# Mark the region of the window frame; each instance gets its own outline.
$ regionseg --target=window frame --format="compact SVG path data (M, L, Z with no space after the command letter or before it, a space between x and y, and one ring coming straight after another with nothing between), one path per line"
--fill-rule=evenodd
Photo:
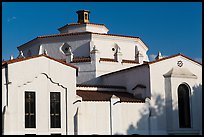
M25 128L36 128L36 92L32 91L25 91L24 101L25 105L24 108L25 106L24 110L25 110L24 116L25 120ZM28 102L26 101L30 98L26 98L30 95L32 96L33 93L33 97L31 97L30 101L30 103L28 100ZM33 99L33 102L31 102L32 101ZM33 124L32 122L33 120Z
M50 128L61 128L61 122L62 124L61 119L61 92L50 92ZM52 99L52 93L54 97L54 94L58 94L59 99L60 100L56 101ZM57 105L58 105L58 108L54 107ZM58 124L56 123L59 122Z

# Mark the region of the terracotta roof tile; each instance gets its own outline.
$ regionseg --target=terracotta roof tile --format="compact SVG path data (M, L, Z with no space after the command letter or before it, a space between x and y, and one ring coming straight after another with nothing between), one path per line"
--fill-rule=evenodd
M144 99L140 99L133 96L133 94L127 92L123 92L109 91L91 91L77 90L77 95L81 97L82 97L82 101L110 101L110 100L113 94L114 95L118 97L119 97L121 102L131 102L140 103L144 103L145 101Z
M90 34L92 33L90 32L78 32L76 33L67 33L57 34L49 35L39 36L36 38L44 38L57 37L66 36L77 35Z
M138 64L140 63L134 60L124 60L123 58L122 63L130 63L134 64Z
M87 62L91 62L91 58L89 57L77 57L72 59L74 60L70 63L74 63ZM60 59L61 61L66 62L66 59Z
M72 59L74 60L70 63L74 63L85 62L91 62L91 58L89 57L76 57Z
M106 85L89 85L85 84L87 85L83 84L77 84L77 87L91 87L104 88L113 88L122 89L126 89L126 87L122 86Z
M119 62L115 60L116 59L106 58L100 58L99 63L100 61L111 62Z
M49 35L39 36L35 38L32 40L28 41L28 42L17 47L18 49L23 46L36 40L42 39L45 38L60 37L67 36L78 35L89 34L104 35L109 36L124 37L128 38L139 39L139 37L129 36L114 34L108 34L100 33L86 32L79 32L75 33L67 33L57 34Z
M68 63L61 61L63 60L56 59L43 54L39 55L33 56L32 57L20 58L19 58L11 60L8 60L1 63L3 64L1 65L14 63L27 60L39 57L43 56L50 59L58 62L63 64L67 66L69 66L73 68L77 69L79 68L71 64L68 64Z

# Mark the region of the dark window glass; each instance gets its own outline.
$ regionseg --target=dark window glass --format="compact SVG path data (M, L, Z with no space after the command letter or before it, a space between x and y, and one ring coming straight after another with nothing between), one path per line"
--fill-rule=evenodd
M51 128L61 128L61 121L60 106L60 92L51 92L50 95L50 112L51 124Z
M190 112L190 108L189 95L189 91L188 87L184 84L180 84L182 85L179 85L178 90L178 101L179 117L179 127L182 128L189 128L191 127Z
M25 92L25 128L36 128L36 121L35 106L35 92Z

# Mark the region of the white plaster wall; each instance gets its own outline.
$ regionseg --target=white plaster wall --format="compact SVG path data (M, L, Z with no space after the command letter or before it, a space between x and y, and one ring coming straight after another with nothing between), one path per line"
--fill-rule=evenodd
M67 121L68 129L68 134L73 134L73 113L75 109L72 104L75 100L76 90L76 71L75 69L44 57L40 57L32 59L15 63L9 65L9 78L12 83L9 87L9 104L6 114L7 120L4 122L8 125L5 130L5 134L23 134L27 133L44 134L49 134L53 132L57 133L60 132L63 134L66 134L65 121L66 123L65 116L65 93L64 88L52 83L46 76L40 73L45 73L51 78L53 82L59 83L59 85L62 85L67 88L68 95L68 102L67 100L68 109L67 113L69 114ZM49 127L48 119L45 118L45 114L49 118L49 92L53 91L57 91L61 92L62 109L62 128L57 130L51 130ZM24 107L23 109L24 101L24 90L32 90L36 91L36 116L37 114L36 120L37 128L29 130L24 128ZM47 103L44 102L48 101Z
M145 60L149 60L146 54L147 50L142 46L141 46L139 42L132 38L127 38L112 36L106 36L94 34L84 34L82 35L75 35L60 37L44 38L39 42L40 46L41 47L34 45L27 46L24 50L27 56L27 51L30 49L33 55L43 54L45 48L49 56L58 59L65 59L66 57L62 51L61 52L60 48L65 42L67 43L71 46L74 57L89 57L90 55L91 50L93 49L93 45L97 46L95 47L100 51L99 58L114 58L114 53L111 48L113 48L115 43L120 47L122 54L122 59L130 60L134 60L135 58L135 46L137 46L140 52L144 54L145 58ZM75 63L73 64L79 67L79 75L77 78L77 83L82 83L87 82L85 83L93 84L98 82L97 79L95 81L94 79L104 74L134 66L139 65L137 64L123 63L123 64L119 62L118 63L112 62L100 62L96 61L94 67L92 66L94 65L88 65L88 63ZM91 25L89 25L90 29L96 29L93 27L100 28L102 27ZM34 49L31 48L36 48L36 53Z
M90 43L89 41L90 41L88 37L86 38L82 38L80 39L76 37L80 37L78 36L74 37L76 38L69 39L70 38L66 39L61 39L61 41L56 43L56 42L49 43L45 43L41 45L44 48L42 49L46 49L48 53L48 55L54 58L61 59L65 59L66 57L61 50L60 51L62 45L65 43L66 43L71 46L72 51L74 55L74 57L89 57L90 55L90 51L89 47Z
M146 86L146 93L145 91L146 96L150 96L150 84L149 77L150 79L150 74L149 70L148 65L141 65L143 66L138 66L134 68L122 71L121 72L115 73L108 75L102 77L102 83L105 85L113 85L122 86L126 87L128 92L132 93L133 92L132 88L134 88L137 84L141 84Z
M135 49L135 44L136 44L133 39L127 40L117 38L109 36L101 36L93 35L92 38L92 40L94 44L99 51L102 58L110 58L114 59L114 55L115 51L111 51L113 50L111 49L115 47L115 43L120 47L122 54L122 58L125 59L134 60L135 58L135 52L134 47Z
M126 37L110 36L102 35L92 34L92 39L93 43L99 51L102 58L114 58L114 55L115 51L112 51L112 48L114 48L116 43L120 48L121 53L122 51L122 59L131 60L135 60L135 48L137 45L138 50L144 55L145 61L148 61L148 57L147 57L146 53L148 49L145 49L136 39Z
M202 87L198 89L195 89L200 86L198 85L197 84L195 79L173 78L171 78L171 85L172 101L173 99L172 106L172 117L171 124L172 126L168 129L170 133L190 133L188 132L195 133L200 133L202 129L202 95ZM179 124L178 105L178 86L183 83L187 83L190 88L190 98L189 96L190 106L191 124L191 128L179 128ZM198 91L199 90L201 91Z
M100 61L102 62L98 62L96 65L96 71L97 69L96 74L97 78L98 77L102 75L116 71L117 71L131 67L139 65L139 64L122 63L118 62L106 62Z
M109 30L104 26L100 25L96 25L86 24L86 31L91 32L98 33L102 33L107 34L107 33Z
M2 113L3 111L3 106L7 105L6 104L6 81L5 70L7 69L3 68L2 71Z
M107 33L108 31L108 29L104 26L97 25L87 24L82 24L78 25L75 25L66 27L61 30L60 29L60 33L73 33L84 32L88 32L103 33Z
M79 110L79 135L90 135L94 134L105 135L109 135L110 133L110 102L95 102L97 101L92 102L88 101L83 101L85 102L82 102L80 107Z
M151 128L154 128L155 134L164 133L165 133L168 127L169 132L175 131L178 130L178 118L178 113L174 110L177 106L177 91L178 85L185 81L192 87L201 84L201 88L202 86L202 66L181 56L178 56L173 58L158 62L150 65L151 83L151 95L152 93L151 102L151 106L155 106L153 108L153 112L152 117L155 119L153 123L155 125ZM180 60L183 62L183 68L186 68L198 77L197 79L193 79L187 78L183 79L171 78L167 78L165 79L163 75L167 73L169 71L174 67L178 67L176 62ZM195 117L193 121L197 121L196 125L200 125L202 124L198 123L198 119L202 119L201 112L199 113L200 117L196 116L192 116ZM199 101L198 100L194 98L191 103L192 103L192 106L197 106L194 104L202 104L197 102ZM197 109L198 107L194 107L192 113L200 112ZM165 110L165 105L169 108L173 106L173 110ZM165 95L165 91L165 90L167 90L172 92ZM172 95L173 103L169 104L171 101L171 97L168 96ZM165 96L169 100L167 101L166 102L167 104L165 104L165 100ZM169 122L171 123L167 124L167 120L171 121ZM168 116L167 117L166 112L168 112ZM163 114L161 114L157 112L161 112ZM165 83L166 85L168 87L165 87ZM156 103L157 100L161 100L157 102ZM199 107L200 109L201 105ZM201 128L201 126L198 127ZM157 97L159 96L160 98ZM158 122L161 121L163 122Z
M110 108L110 101L106 102L106 101L102 102L90 101L84 101L80 103L79 114L79 128L78 135L90 135L94 134L101 135L111 135L111 128L112 130L112 135L117 135L138 134L147 134L148 132L148 120L147 116L149 112L145 103L123 103L125 102L115 104L115 105L112 104ZM110 119L111 121L112 119L112 125L111 123ZM133 128L130 126L133 125ZM111 109L111 113L110 115L110 111Z
M128 135L135 134L146 135L149 133L148 128L148 116L149 112L148 107L146 103L133 103L127 102L129 103L122 102L122 103L115 105L119 107L120 107L121 113L117 115L120 115L120 123L117 122L115 123L119 125L117 126L121 126L119 131L115 132L118 134Z
M21 48L25 56L25 58L29 49L30 49L32 53L32 56L42 54L44 51L45 48L49 56L58 59L65 59L66 57L60 49L60 48L64 43L68 43L71 47L74 57L89 57L90 55L90 34L83 34L81 35L73 35L61 37L43 38L42 37L39 41L33 42L35 44L28 44L28 45Z
M74 65L78 67L79 67L78 72L79 72L77 78L77 84L87 83L88 82L93 83L89 81L91 81L96 78L96 70L95 63L93 62L83 62L81 63L71 63Z
M85 26L83 25L77 25L75 26L69 26L64 28L60 30L60 33L72 33L81 32L85 32L86 30Z
M7 96L6 83L5 68L2 67L2 134L4 134L5 130L5 128L8 128L8 124L4 121L7 121L6 112L5 114L6 111L4 110L7 110Z

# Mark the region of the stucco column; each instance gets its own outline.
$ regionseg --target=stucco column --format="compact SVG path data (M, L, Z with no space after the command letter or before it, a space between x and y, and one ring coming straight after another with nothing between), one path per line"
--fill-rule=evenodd
M110 134L113 135L117 133L117 131L120 131L120 120L119 122L120 116L119 118L120 111L118 110L120 110L118 106L115 105L118 103L120 103L120 98L116 97L118 96L113 95L110 100Z

